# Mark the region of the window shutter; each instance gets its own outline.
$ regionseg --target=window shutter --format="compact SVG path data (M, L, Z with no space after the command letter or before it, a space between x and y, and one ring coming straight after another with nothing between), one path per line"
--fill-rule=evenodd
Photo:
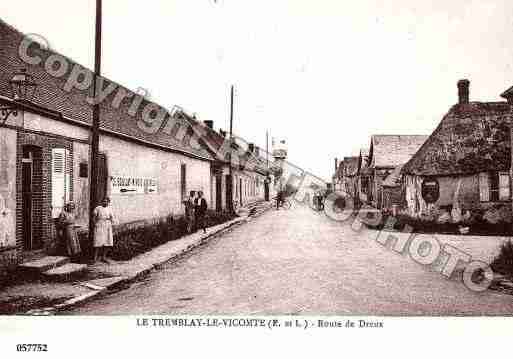
M481 202L489 202L490 200L490 194L489 177L488 173L480 173L479 176L479 180L480 198Z
M57 218L61 212L65 202L66 194L66 185L65 181L66 167L66 150L63 148L53 148L52 151L52 173L51 177L52 185L52 218Z
M71 202L72 198L71 176L72 168L72 160L70 157L70 151L66 149L64 149L64 163L65 167L64 172L64 189L65 193L64 195L65 203Z
M499 200L504 201L506 201L510 199L510 177L508 173L499 173Z

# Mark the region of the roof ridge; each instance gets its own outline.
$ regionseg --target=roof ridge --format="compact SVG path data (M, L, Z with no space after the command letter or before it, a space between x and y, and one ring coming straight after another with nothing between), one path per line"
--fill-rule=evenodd
M45 49L41 49L51 54L49 55L53 54L61 56L70 62L70 67L77 65L94 74L94 70L82 64L71 57L49 47ZM100 78L102 78L115 85L118 87L122 88L127 91L134 95L138 95L136 92L125 85L119 83L104 75L100 74ZM0 22L22 37L27 37L28 35L14 26L8 23L1 18L0 17ZM160 107L167 109L167 106L162 105L145 97L144 96L143 100L149 103L154 104ZM90 87L94 86L91 83Z

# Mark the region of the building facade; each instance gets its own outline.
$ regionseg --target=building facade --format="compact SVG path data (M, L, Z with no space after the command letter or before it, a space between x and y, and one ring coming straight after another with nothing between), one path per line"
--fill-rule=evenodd
M458 82L459 101L448 112L426 142L402 169L408 214L417 217L428 215L436 219L447 218L457 221L464 217L468 220L482 220L492 223L511 222L511 183L510 179L511 159L511 137L512 107L513 99L509 98L507 93L503 94L509 102L469 102L469 81L463 80Z

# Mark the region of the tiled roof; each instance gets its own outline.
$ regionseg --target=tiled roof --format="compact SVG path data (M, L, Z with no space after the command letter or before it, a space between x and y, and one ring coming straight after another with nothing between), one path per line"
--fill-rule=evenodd
M426 140L429 137L425 135L373 135L371 138L371 142L369 154L369 162L376 168L394 168L407 162L418 150Z
M470 104L453 106L441 121L439 125L425 143L403 168L403 173L422 175L446 175L469 174L488 171L508 171L511 165L510 127L512 122L512 113L511 106L505 102L491 102L487 103L471 102Z
M50 50L44 50L34 44L29 48L28 55L33 56L38 56L43 60L37 65L30 65L23 61L18 54L18 49L24 38L23 34L4 22L0 19L0 96L11 97L9 82L15 72L25 67L28 73L33 76L38 85L36 91L33 102L42 107L60 112L63 116L89 125L92 120L92 105L86 101L92 89L81 90L73 88L69 91L64 91L64 86L75 66L80 66L88 76L92 76L92 71L81 66L70 59ZM205 159L213 159L204 147L193 147L188 144L187 138L176 140L174 131L164 131L158 128L153 131L144 130L145 124L142 119L142 111L148 105L154 106L155 110L167 112L164 108L144 99L133 117L128 112L136 94L131 91L108 79L104 78L103 88L112 85L116 88L100 105L100 126L102 130L110 131L142 141ZM64 57L69 65L65 74L60 77L52 77L44 68L46 59L53 55ZM119 88L131 97L122 100L118 108L112 105ZM168 114L165 119L170 119Z
M219 151L222 147L227 139L213 129L201 122L184 114L187 120L195 129L199 129L200 137L204 141L206 146L215 158L222 161L227 161L229 158L218 158L216 156L226 154ZM245 141L241 144L239 144L234 140L233 147L239 155L238 160L246 166L246 169L253 169L261 173L265 172L267 169L267 163L266 159L259 155L258 157L255 153L252 154L243 148ZM271 160L270 165L271 167Z

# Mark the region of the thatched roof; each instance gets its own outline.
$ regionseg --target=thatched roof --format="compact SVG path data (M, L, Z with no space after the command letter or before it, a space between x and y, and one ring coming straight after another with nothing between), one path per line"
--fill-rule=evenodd
M426 140L429 137L425 135L372 135L369 153L369 163L375 168L394 168L409 161L410 159L418 150Z
M452 107L426 142L402 169L403 173L419 175L447 175L470 174L488 171L509 171L511 161L510 128L512 111L510 105L505 102L494 102L488 103L472 102L465 105L456 105Z

